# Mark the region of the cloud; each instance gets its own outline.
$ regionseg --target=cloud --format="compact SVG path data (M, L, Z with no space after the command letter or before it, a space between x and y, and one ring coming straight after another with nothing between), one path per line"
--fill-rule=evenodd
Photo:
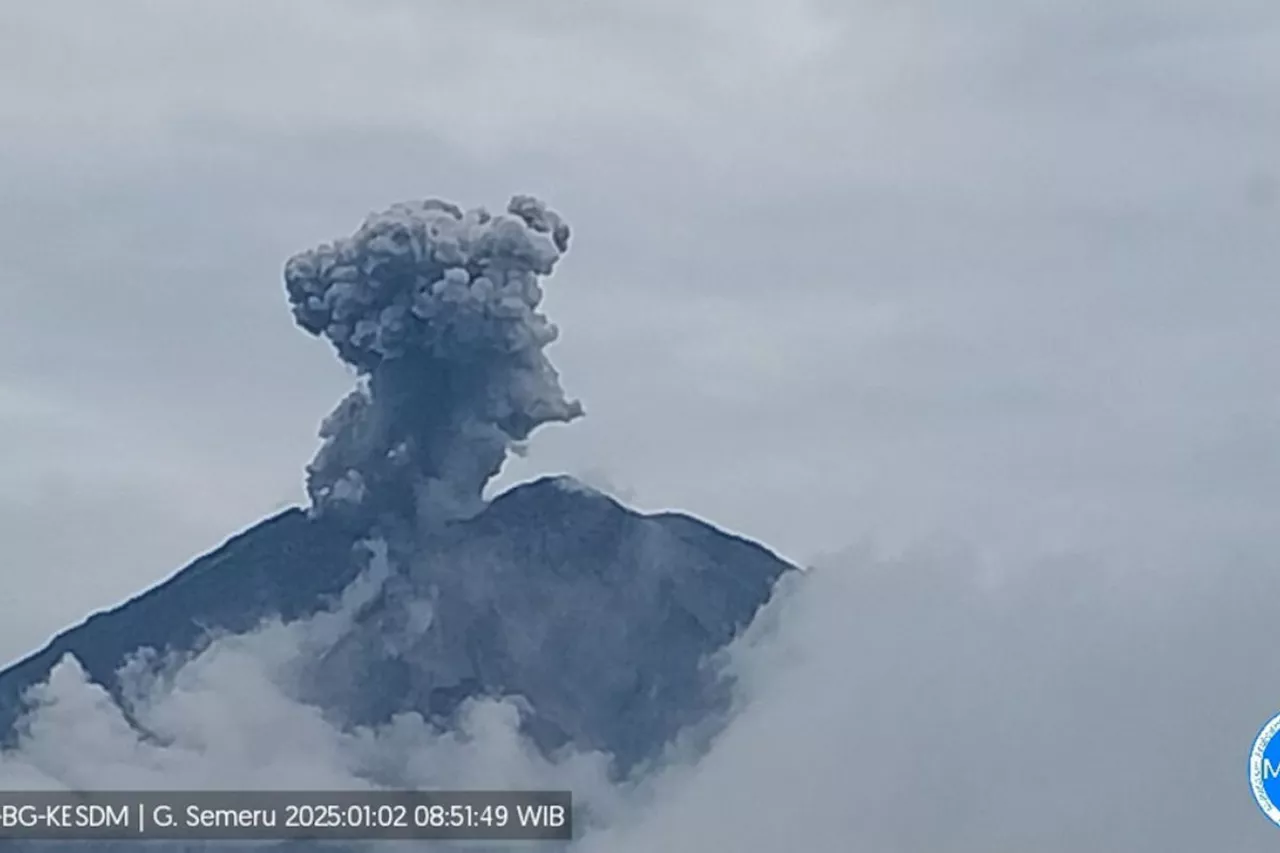
M1257 729L1279 709L1280 660L1268 651L1267 628L1280 583L1266 561L1226 560L1216 565L1185 566L1155 584L1139 567L1088 556L1038 564L1002 565L940 547L891 558L846 555L804 575L762 615L752 638L734 652L744 691L740 714L709 754L693 767L670 768L648 807L584 845L594 853L731 850L747 853L835 849L872 853L985 853L992 850L1081 851L1264 851L1274 848L1276 830L1256 810L1247 785L1246 758Z
M1265 561L1224 554L1218 566L1184 565L1153 584L1144 567L1096 555L1006 562L939 545L895 556L847 553L791 579L722 662L739 678L733 720L706 753L674 750L649 775L621 785L609 781L604 756L590 752L544 757L519 734L519 701L494 699L470 705L455 731L440 732L410 713L373 728L339 729L291 693L298 663L341 636L351 615L377 586L377 576L366 576L348 593L346 604L305 623L269 624L245 636L221 638L190 660L136 666L125 676L135 690L128 711L151 735L142 739L119 708L68 659L31 695L34 707L19 749L0 758L0 782L8 787L55 783L104 788L301 786L568 787L597 820L576 842L582 853L731 850L765 853L794 849L979 853L999 848L1052 852L1270 850L1275 833L1250 800L1244 762L1255 730L1275 713L1280 660L1266 652L1265 631L1280 583Z
M29 711L19 723L18 744L0 755L0 788L105 790L304 789L434 788L439 789L530 788L576 790L584 807L601 819L616 807L617 793L608 783L607 755L582 752L543 756L520 732L522 705L517 697L471 701L460 711L456 726L444 732L415 713L401 714L381 726L341 728L317 707L300 700L307 667L347 634L362 606L377 594L389 571L383 548L332 609L289 624L271 620L245 634L216 636L195 654L166 657L144 649L120 670L121 702L88 678L77 661L68 655L26 697Z
M369 217L355 235L291 257L283 270L295 320L306 332L328 339L341 359L356 370L362 382L321 425L322 448L308 469L308 489L315 510L363 524L362 533L393 520L411 529L473 514L480 508L483 487L500 470L509 452L542 424L571 421L583 415L581 404L567 399L545 351L559 332L538 309L544 295L538 278L549 275L568 246L570 230L558 215L532 196L514 196L503 215L494 216L482 207L467 211L438 199L401 204Z
M203 551L228 525L252 520L258 470L283 492L311 450L311 424L348 382L336 365L279 336L279 258L403 190L406 174L461 198L526 186L550 192L580 230L551 299L568 334L554 356L593 411L576 429L544 434L513 476L606 463L611 476L664 505L684 506L802 556L863 536L897 545L938 530L967 539L981 556L898 561L878 572L857 561L792 603L778 663L743 652L760 685L738 724L702 765L668 777L618 845L733 839L746 851L775 838L756 804L779 798L836 848L985 850L974 839L1036 840L1035 849L1259 849L1274 838L1248 801L1239 756L1274 704L1265 606L1275 595L1266 567L1276 551L1276 374L1258 368L1273 361L1278 241L1265 187L1280 173L1269 90L1277 72L1277 5L1269 0L1136 0L1086 9L992 1L955 6L924 3L472 4L238 3L196 11L142 4L10 4L0 27L6 184L16 200L2 219L8 305L0 352L45 399L119 413L120 427L91 452L171 471L183 483L244 482L177 551ZM185 505L182 491L161 488L110 518L118 537L66 555L86 575L103 566L137 588L178 562L149 556L158 504ZM1045 717L1061 733L1057 777L997 762ZM116 477L93 479L62 446L30 463L79 477L96 493L71 515L120 499ZM85 609L60 594L21 630L6 622L7 648L29 645ZM1141 776L1132 746L1156 719L1169 749ZM167 319L197 298L211 321L174 340ZM41 565L43 543L14 537L11 565ZM1031 795L1044 789L1081 818L1072 829ZM918 736L942 711L959 722L960 735ZM9 440L22 448L50 429L43 413ZM1163 777L1202 797L1178 815ZM958 770L948 786L925 773L937 754ZM9 594L26 602L43 573L15 577ZM1183 743L1207 770L1169 770ZM158 452L158 425L182 441L181 453ZM59 530L67 508L49 502L46 529ZM1023 556L1040 548L1058 554L1059 568ZM26 512L6 513L9 528L36 528ZM238 406L246 395L264 402L252 418ZM208 244L244 247L210 260Z

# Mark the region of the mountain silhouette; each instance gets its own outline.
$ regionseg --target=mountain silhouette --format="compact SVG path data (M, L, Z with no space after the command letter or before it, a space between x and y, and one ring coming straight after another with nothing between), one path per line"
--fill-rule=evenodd
M344 636L312 664L303 697L346 726L383 722L400 712L415 711L444 727L466 699L485 696L522 696L527 733L547 752L565 744L610 752L620 773L656 756L672 738L707 719L725 701L725 683L704 664L747 625L791 566L763 547L683 514L640 514L568 477L549 477L511 488L470 519L447 525L419 545L411 561L402 560L354 617ZM339 525L291 508L259 523L145 592L58 635L46 647L0 673L0 732L10 745L18 737L25 690L42 681L65 655L75 656L90 679L122 699L118 668L141 649L193 652L212 634L248 632L265 619L300 620L331 605L361 571L354 536Z

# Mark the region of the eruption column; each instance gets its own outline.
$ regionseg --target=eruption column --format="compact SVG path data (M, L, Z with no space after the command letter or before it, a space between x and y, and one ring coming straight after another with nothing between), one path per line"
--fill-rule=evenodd
M492 216L482 208L467 211L439 199L404 203L370 216L353 236L296 255L286 263L284 277L295 320L306 332L326 338L361 378L358 386L321 425L322 447L307 469L307 487L315 513L333 514L361 528L400 523L434 524L477 512L485 483L498 472L509 450L543 423L572 421L583 413L580 404L567 398L543 349L557 337L557 329L537 310L543 294L538 279L549 274L568 246L569 230L561 218L532 196L515 196L503 215Z

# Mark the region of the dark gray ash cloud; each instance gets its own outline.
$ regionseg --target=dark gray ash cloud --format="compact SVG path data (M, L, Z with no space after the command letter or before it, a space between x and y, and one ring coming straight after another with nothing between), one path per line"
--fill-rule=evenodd
M557 338L557 330L538 309L543 295L538 278L549 275L568 246L569 228L556 213L531 196L514 196L503 215L494 216L481 207L469 211L436 199L401 204L369 217L354 235L292 257L284 270L295 319L304 330L329 340L341 359L357 371L361 383L321 425L322 447L308 469L307 488L317 512L336 512L361 524L434 523L475 512L485 483L499 471L509 450L542 424L570 421L582 415L582 405L567 399L544 348Z

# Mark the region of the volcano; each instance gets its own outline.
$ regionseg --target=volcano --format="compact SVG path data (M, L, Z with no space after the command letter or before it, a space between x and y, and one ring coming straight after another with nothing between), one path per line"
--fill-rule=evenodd
M523 725L538 745L549 752L567 744L610 753L620 774L657 755L672 739L714 716L724 706L726 682L706 663L748 624L790 566L765 548L684 514L642 514L568 477L549 477L511 488L472 518L450 524L425 543L407 568L397 568L355 615L347 632L312 668L305 697L344 725L376 724L413 710L444 728L467 698L518 696L527 710ZM69 654L124 706L118 669L140 650L193 653L212 635L248 632L265 619L301 620L331 605L360 572L359 543L346 528L295 508L266 519L142 594L57 636L45 648L0 673L0 727L10 744L21 735L22 695Z

